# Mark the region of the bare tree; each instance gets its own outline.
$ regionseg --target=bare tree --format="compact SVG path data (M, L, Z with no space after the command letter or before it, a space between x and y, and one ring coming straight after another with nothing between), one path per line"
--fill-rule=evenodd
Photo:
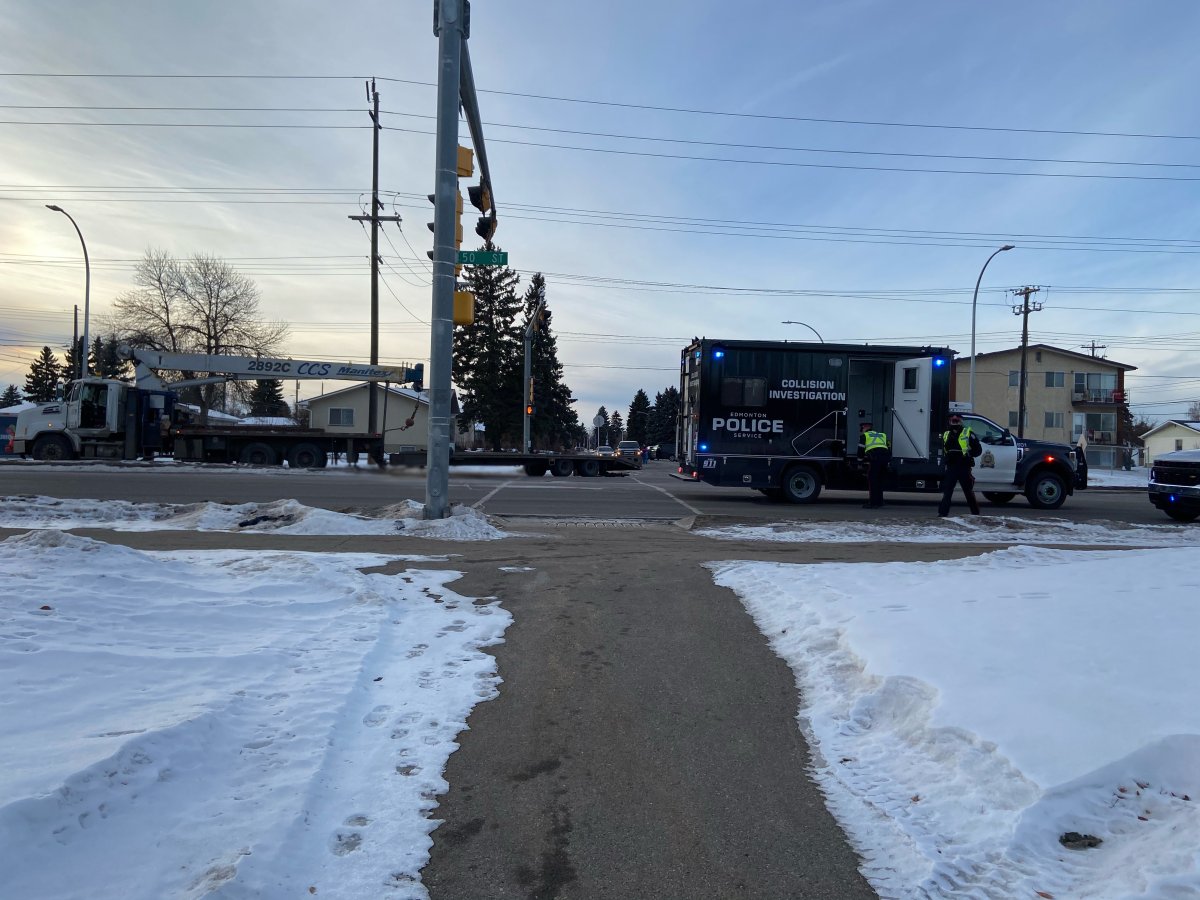
M135 346L171 352L256 356L277 354L289 332L286 323L263 320L260 310L258 289L254 281L217 257L196 254L186 260L177 260L163 250L150 248L136 267L134 277L135 289L119 295L114 302L113 324L123 339ZM203 385L197 394L203 420L217 393L217 384ZM247 386L235 383L234 390L244 392ZM195 373L182 372L183 379L195 377Z
M1188 421L1200 421L1200 401L1194 401L1189 405L1188 414Z

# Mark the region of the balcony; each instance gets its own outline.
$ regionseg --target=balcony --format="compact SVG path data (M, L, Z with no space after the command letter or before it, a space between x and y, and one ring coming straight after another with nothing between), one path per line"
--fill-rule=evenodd
M1119 389L1091 389L1083 391L1073 390L1071 397L1073 404L1098 405L1120 405L1126 403L1129 398L1127 392Z

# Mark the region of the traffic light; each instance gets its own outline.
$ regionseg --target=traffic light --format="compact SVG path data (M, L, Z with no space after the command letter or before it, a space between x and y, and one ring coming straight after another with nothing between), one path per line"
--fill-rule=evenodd
M479 185L468 186L468 196L471 202L480 212L486 214L478 219L475 231L485 242L490 242L495 234L497 223L492 203L492 197L490 185L482 181Z
M463 202L461 194L456 186L455 193L454 239L456 255L454 272L456 276L461 273L462 266L457 263L457 253L461 247L463 236L462 218ZM468 148L459 146L457 157L457 177L470 177L473 173L473 152ZM436 194L426 195L430 202L436 207ZM431 232L436 234L435 221L427 223ZM435 260L435 253L431 250L426 253L431 260Z
M457 149L457 173L458 177L471 177L474 171L473 162L473 151L469 148L460 145Z
M454 296L452 321L454 325L471 325L474 321L474 293L456 290Z

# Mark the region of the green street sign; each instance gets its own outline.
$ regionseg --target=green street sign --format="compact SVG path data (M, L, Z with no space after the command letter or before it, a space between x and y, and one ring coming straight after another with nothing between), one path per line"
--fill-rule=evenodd
M508 251L463 251L459 250L457 256L457 263L461 265L484 266L497 266L508 265Z

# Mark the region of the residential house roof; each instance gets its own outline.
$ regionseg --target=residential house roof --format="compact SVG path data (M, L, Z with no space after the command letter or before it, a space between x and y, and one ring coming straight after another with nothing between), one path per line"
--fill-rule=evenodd
M1177 425L1200 433L1200 421L1194 420L1168 420L1155 426L1144 433L1141 437L1143 441L1148 437L1172 425Z

